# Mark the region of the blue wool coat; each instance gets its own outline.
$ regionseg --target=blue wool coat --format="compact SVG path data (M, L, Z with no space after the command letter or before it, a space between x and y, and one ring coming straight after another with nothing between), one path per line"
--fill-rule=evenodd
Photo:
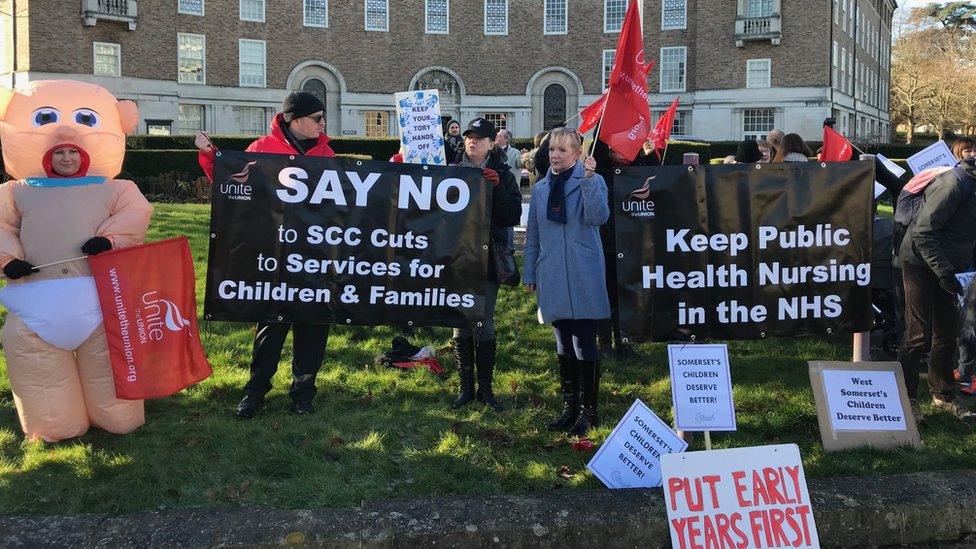
M608 191L603 178L599 174L583 179L584 170L581 162L577 162L565 186L565 206L568 223L562 224L548 220L546 213L550 186L551 172L533 187L528 217L523 280L527 284L536 284L536 294L543 321L547 323L563 319L604 319L610 317L610 306L606 287L604 257L598 228L609 219Z

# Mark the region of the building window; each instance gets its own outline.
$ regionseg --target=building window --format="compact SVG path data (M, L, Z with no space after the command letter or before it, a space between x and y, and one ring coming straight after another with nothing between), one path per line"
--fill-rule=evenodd
M672 124L671 133L672 136L688 136L688 131L690 115L690 111L682 111L680 110L675 112L675 117ZM665 113L665 111L653 113L658 121Z
M267 131L265 115L265 109L260 107L234 107L234 111L240 133L247 135L262 135Z
M543 93L543 128L547 130L564 125L567 118L567 93L565 88L556 82L547 86Z
M663 0L662 7L662 30L677 29L682 29L686 28L686 0Z
M388 31L389 17L388 4L388 0L365 0L365 30L370 31Z
M387 137L389 134L389 113L385 111L364 111L365 119L364 128L366 137Z
M171 135L172 120L154 120L146 119L147 129L147 134L157 136L167 136Z
M839 76L838 71L838 43L835 41L833 41L832 48L832 88L837 89L839 84L838 79Z
M204 0L179 0L178 7L178 13L183 14L187 14L203 16L204 14Z
M95 42L93 44L93 74L104 76L121 76L121 46L118 44Z
M747 79L746 88L767 88L771 86L771 59L751 59L747 61Z
M627 0L604 0L604 33L621 32L623 22L627 11Z
M611 49L607 50L603 50L602 74L603 76L603 88L606 89L609 85L609 80L612 70L613 64L615 60L615 50Z
M847 69L847 89L844 91L849 95L854 96L854 72L855 64L853 47L852 50L848 52L847 56L848 60Z
M544 34L566 34L568 26L567 0L544 0Z
M833 0L833 20L834 24L839 24L840 0Z
M743 112L743 121L744 139L749 139L759 141L765 140L768 134L774 127L774 109L745 109Z
M495 125L496 130L507 129L507 113L499 112L487 112L483 114L483 118Z
M265 0L240 0L240 5L239 10L240 16L240 20L247 21L264 22L265 18Z
M302 84L302 90L310 93L320 100L325 106L327 97L327 89L325 83L321 80L317 78L311 78Z
M304 0L304 26L311 27L328 27L328 0Z
M425 0L425 32L429 34L447 34L449 31L449 0Z
M485 35L508 35L508 0L485 0L485 14L484 31Z
M179 130L180 134L189 135L205 129L204 120L204 106L192 104L179 104Z
M767 17L772 16L773 0L748 0L747 13L747 17L753 18L762 17Z
M178 33L178 83L205 84L205 35Z
M239 39L239 85L242 87L266 87L266 43L262 40Z
M660 51L660 92L684 92L686 84L686 55L687 49L683 46L677 47L663 47Z

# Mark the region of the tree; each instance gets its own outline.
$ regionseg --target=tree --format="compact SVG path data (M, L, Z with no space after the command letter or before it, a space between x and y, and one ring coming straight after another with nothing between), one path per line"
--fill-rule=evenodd
M894 122L906 124L906 142L911 144L914 137L914 128L922 123L922 117L926 104L935 94L933 78L926 61L930 49L920 32L903 33L896 42L892 51L891 114Z
M941 24L943 29L970 31L976 31L976 5L970 2L954 1L943 4L937 3L930 3L925 6L913 9L912 18L919 22L930 20Z

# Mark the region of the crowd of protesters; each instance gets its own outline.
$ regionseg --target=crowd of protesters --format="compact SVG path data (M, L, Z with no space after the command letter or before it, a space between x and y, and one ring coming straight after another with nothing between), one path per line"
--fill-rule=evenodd
M632 159L624 157L597 139L588 155L583 154L583 138L574 129L558 128L535 136L533 150L521 151L511 144L512 134L483 118L475 118L462 133L459 121L451 120L444 135L449 164L477 168L493 189L484 322L477 328L455 329L452 341L460 382L459 394L451 406L456 409L476 400L498 412L503 409L492 388L497 346L494 316L500 285L519 283L514 257L513 227L519 224L522 211L522 187L531 187L522 282L537 298L540 321L552 324L563 409L548 427L581 436L598 423L597 409L601 358L632 354L621 338L617 308L614 227L611 203L614 170L622 167L660 164L651 141ZM899 354L914 415L921 418L918 399L919 372L927 352L929 365L928 383L934 406L965 420L976 416L955 401L954 384L963 384L962 392L976 395L976 290L970 288L960 317L959 296L964 290L954 275L973 269L976 226L976 139L962 138L953 145L958 167L926 170L907 182L897 202L905 205L896 215L906 226L896 238L895 267L903 273L904 334ZM289 329L295 334L291 395L293 413L304 414L314 412L315 379L325 354L330 325L259 323L255 339L249 377L236 415L251 419L263 405ZM311 94L296 91L286 98L267 135L252 143L246 150L300 155L333 156L324 131L324 105ZM772 129L763 140L743 140L724 164L806 162L814 154L798 134ZM201 166L211 178L215 149L202 132L197 139ZM403 162L403 150L389 160Z

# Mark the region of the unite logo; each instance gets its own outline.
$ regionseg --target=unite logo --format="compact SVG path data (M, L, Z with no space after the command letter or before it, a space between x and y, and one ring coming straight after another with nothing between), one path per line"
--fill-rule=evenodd
M230 200L243 200L247 201L251 200L252 187L248 183L251 167L258 161L251 161L246 164L242 170L229 176L226 182L221 183L218 190Z
M655 205L653 201L649 199L650 193L650 182L657 177L655 175L647 178L641 187L631 192L627 199L621 205L622 210L627 213L632 217L639 217L643 218L655 216Z
M178 306L170 300L159 298L156 289L143 294L141 298L142 306L136 310L136 322L138 335L140 343L144 344L150 341L157 342L162 340L167 332L181 332L185 329L189 334L190 321L184 317Z

